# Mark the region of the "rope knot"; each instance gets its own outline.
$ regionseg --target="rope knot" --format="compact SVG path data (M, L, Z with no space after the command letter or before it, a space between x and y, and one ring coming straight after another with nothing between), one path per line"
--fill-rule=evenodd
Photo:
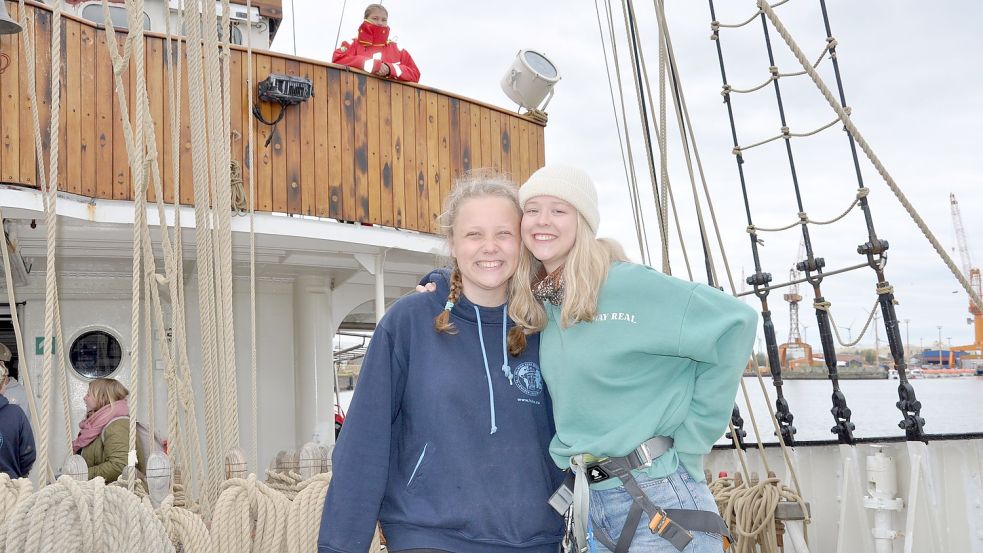
M799 219L802 224L805 224L809 222L809 220L808 216L806 212L799 212L798 215Z
M726 97L733 90L730 84L724 84L721 91L721 95Z
M892 285L888 284L883 285L876 286L876 290L878 295L893 294L894 289Z
M732 154L735 155L741 155L742 151L742 148L738 146L737 146L732 149Z
M828 48L831 52L835 49L838 44L838 41L833 37L827 37L826 41L827 41Z
M788 126L782 126L781 129L781 133L783 137L788 138L790 137L790 130Z
M778 78L779 76L779 68L776 66L769 66L769 71L772 76L773 80Z
M831 306L831 302L825 301L814 300L813 305L815 309L822 311L826 311L828 312Z
M870 188L868 188L864 187L857 190L856 198L859 200L868 196L869 196L870 192Z
M755 226L753 225L748 225L746 228L746 232L749 234L756 234L757 230Z
M710 25L713 34L711 36L711 40L716 40L721 26L720 22L717 20L713 20Z

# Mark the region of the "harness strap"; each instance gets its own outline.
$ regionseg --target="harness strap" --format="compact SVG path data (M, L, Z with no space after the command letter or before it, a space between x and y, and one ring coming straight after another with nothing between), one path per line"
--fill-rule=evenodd
M600 462L602 466L620 479L624 487L633 500L633 504L614 553L626 553L639 523L639 518L632 519L633 511L643 511L650 516L649 529L671 543L677 550L682 551L693 538L691 531L700 531L718 534L732 542L731 535L722 518L717 513L692 509L662 509L653 504L641 488L631 472L629 463L622 458L613 458ZM627 534L627 543L623 543Z
M625 553L627 552L634 537L635 529L638 525L644 512L641 506L637 503L633 502L627 517L618 541L615 547L610 549L617 553Z

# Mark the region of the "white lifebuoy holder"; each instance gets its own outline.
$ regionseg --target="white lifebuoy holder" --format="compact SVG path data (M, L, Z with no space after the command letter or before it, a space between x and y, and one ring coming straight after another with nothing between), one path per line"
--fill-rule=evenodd
M531 110L539 109L544 110L552 98L554 85L561 79L558 69L546 56L539 52L528 49L523 49L518 52L512 64L506 72L501 81L501 88L509 98L522 107Z

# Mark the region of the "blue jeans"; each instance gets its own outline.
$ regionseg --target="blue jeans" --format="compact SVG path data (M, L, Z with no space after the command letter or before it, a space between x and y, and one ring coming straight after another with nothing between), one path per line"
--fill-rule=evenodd
M656 506L663 508L692 509L717 512L717 508L711 493L705 483L694 481L681 464L676 472L664 478L654 479L644 474L636 478L641 488ZM602 532L614 543L618 542L633 500L622 486L613 489L590 492L590 521L595 535L592 551L602 553L611 552L595 536ZM648 516L644 515L635 531L629 550L630 553L680 553L671 543L648 529ZM682 553L720 553L724 550L720 535L692 531L693 539Z

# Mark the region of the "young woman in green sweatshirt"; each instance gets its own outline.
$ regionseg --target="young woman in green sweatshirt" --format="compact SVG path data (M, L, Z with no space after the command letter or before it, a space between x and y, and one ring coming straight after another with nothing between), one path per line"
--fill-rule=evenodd
M634 503L645 503L629 493L640 488L652 507L717 512L703 475L703 458L726 428L742 373L747 363L756 331L757 314L742 302L707 285L677 279L642 265L628 263L617 244L595 238L599 217L595 187L587 173L571 167L547 166L534 173L518 192L523 210L521 233L525 250L513 282L510 315L530 333L540 332L542 374L552 395L556 432L549 449L557 466L574 468L582 489L597 458L626 456L657 436L669 447L645 466L631 472L639 488L627 489L619 477L591 478L590 493L589 525L583 504L573 512L574 530L582 547L587 532L594 532L593 551L624 550L616 545L624 531L634 532L629 551L676 552L682 542L671 543L665 524L647 509L636 525L625 524ZM692 538L681 550L686 553L721 552L722 536L710 532L688 531Z

